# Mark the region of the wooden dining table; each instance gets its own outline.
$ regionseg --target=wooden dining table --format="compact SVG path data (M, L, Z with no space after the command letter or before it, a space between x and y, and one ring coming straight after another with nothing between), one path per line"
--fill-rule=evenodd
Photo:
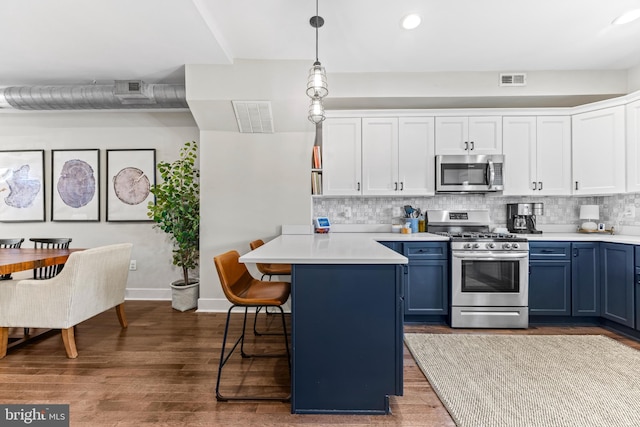
M0 250L0 275L8 274L16 272L30 270L43 267L64 264L71 253L83 249L45 249L23 248L4 248Z

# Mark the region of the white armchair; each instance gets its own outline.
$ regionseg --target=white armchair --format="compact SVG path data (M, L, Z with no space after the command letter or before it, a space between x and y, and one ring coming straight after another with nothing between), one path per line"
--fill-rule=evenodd
M123 243L89 249L71 253L63 270L55 277L45 280L25 280L10 282L0 282L0 358L5 357L8 345L9 327L61 329L67 357L74 358L78 356L74 335L74 326L115 306L121 327L126 328L127 324L123 304L128 275L132 244Z

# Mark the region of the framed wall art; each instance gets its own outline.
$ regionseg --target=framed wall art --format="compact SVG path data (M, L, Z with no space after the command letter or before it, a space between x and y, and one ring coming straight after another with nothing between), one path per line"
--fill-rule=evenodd
M27 150L23 151L12 150L8 151L0 151L0 222L16 222L45 221L45 209L44 150Z
M98 149L82 149L80 150L52 150L51 157L52 190L51 221L100 221L99 169L100 153Z
M107 150L107 210L106 217L107 221L150 221L147 215L147 204L154 201L154 196L150 191L155 182L155 149L134 149L132 150Z

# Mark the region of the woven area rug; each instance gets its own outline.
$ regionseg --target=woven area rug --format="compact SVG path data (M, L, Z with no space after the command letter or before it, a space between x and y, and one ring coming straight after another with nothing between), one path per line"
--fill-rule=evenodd
M458 427L603 427L640 426L640 352L605 336L478 335L446 334L405 334L405 342L415 359Z

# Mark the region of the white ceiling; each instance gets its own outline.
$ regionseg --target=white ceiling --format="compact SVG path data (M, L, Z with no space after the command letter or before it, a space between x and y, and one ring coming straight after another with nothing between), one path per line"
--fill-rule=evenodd
M315 0L1 0L0 5L0 86L55 84L79 84L109 82L118 79L140 79L150 83L176 83L184 80L184 64L229 64L235 59L296 59L313 61L315 56L315 32L308 19L315 14ZM640 21L614 28L610 21L626 10L640 7L639 0L319 0L319 14L327 21L319 31L319 58L329 73L370 71L383 72L473 71L598 70L627 69L640 64ZM400 19L410 11L422 14L423 24L412 32L400 28Z

